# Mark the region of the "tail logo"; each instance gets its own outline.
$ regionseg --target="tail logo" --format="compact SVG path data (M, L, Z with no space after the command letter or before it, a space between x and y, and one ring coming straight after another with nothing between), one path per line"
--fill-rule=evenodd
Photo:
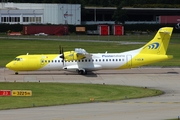
M157 49L159 47L159 43L155 42L156 43L153 43L149 45L148 44L148 49Z

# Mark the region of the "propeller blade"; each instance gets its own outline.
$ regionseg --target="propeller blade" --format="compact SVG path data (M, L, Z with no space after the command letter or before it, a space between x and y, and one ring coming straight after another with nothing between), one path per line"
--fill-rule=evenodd
M59 50L60 52L58 53L62 54L61 45L59 45Z
M64 53L63 47L62 46L61 51L63 55Z
M64 53L63 46L62 48L60 44L59 47L60 52L58 53L63 54L59 57L62 58L63 62L62 60L63 63L63 67L64 65L64 61L65 63L64 57Z

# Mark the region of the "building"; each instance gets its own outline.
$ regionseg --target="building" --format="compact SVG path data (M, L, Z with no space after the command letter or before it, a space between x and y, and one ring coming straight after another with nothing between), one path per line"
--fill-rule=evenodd
M45 4L27 3L3 3L3 1L0 5L0 23L19 24L60 24L65 25L63 24L70 25L68 24L76 25L80 25L81 23L81 5L79 4Z
M116 9L116 7L85 7L86 14L82 14L81 11L81 5L79 4L48 4L26 3L7 3L1 2L0 7L0 23L19 24L41 24L74 25L84 25L97 24L95 25L102 24L115 24L115 20L112 17ZM128 18L125 22L125 24L157 24L176 23L174 24L180 23L180 8L138 8L124 7L123 10L125 10Z
M176 23L176 24L180 22L180 8L141 8L123 7L125 8L121 8L126 11L127 17L127 21L126 19L125 24L161 24ZM88 14L84 17L82 19L82 24L115 24L114 20L112 17L116 9L116 7L85 7L85 11L86 10Z

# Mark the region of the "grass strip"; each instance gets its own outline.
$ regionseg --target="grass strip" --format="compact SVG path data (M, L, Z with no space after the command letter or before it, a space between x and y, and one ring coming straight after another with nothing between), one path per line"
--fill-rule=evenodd
M158 90L150 89L139 87L124 86L116 85L111 85L89 84L78 84L56 83L31 83L29 82L25 83L21 83L17 82L13 83L2 82L1 84L0 82L0 90L32 90L32 96L28 97L24 97L22 96L18 97L14 96L6 97L0 97L0 110L5 109L27 108L33 107L46 106L63 105L70 104L87 103L92 102L91 100L93 99L93 102L102 102L118 100L129 99L146 97L158 95L162 94L162 92Z

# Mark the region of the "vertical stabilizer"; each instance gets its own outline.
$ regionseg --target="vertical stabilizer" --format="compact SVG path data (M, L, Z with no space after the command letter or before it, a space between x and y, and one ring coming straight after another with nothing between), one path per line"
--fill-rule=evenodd
M165 55L167 50L171 35L172 35L173 27L162 27L164 28L160 28L153 39L141 48L142 50L139 52L142 54L152 54Z

